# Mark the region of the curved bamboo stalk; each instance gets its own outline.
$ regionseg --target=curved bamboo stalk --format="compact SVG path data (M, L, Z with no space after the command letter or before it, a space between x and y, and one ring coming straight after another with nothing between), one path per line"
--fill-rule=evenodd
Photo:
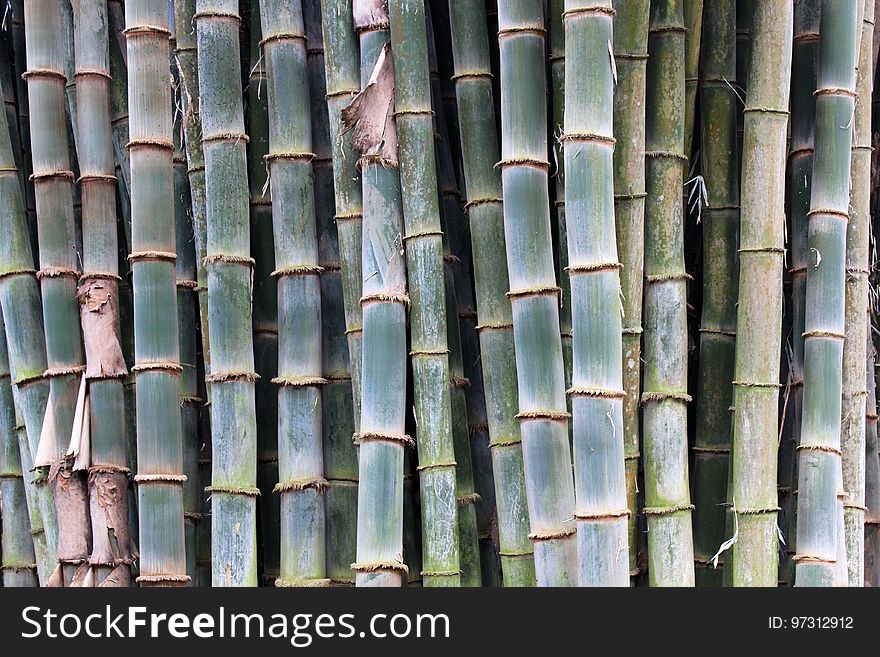
M410 440L405 434L406 354L405 316L408 303L403 248L403 222L398 165L396 124L393 115L394 74L389 41L389 18L382 0L356 0L353 4L353 25L360 37L362 90L342 115L345 130L355 127L351 145L361 150L363 209L363 295L361 299L364 333L360 423L358 436L360 481L358 496L357 561L352 565L358 586L401 586L406 568L403 562L403 493L404 449Z
M641 353L644 261L645 157L645 97L647 70L647 49L649 18L649 0L615 0L612 4L616 12L614 19L613 49L617 73L617 83L614 89L614 123L617 133L628 137L617 141L614 151L614 207L618 257L623 266L620 271L623 312L622 344L623 352L623 389L626 394L623 403L623 436L628 508L630 512L628 534L630 575L635 577L640 569L637 558L639 547L638 518L638 475L640 452L639 410L642 366Z
M846 219L849 213L850 160L856 76L857 0L823 0L821 6L816 101L816 127L813 181L808 215L810 260L807 267L805 330L805 378L803 418L799 458L796 586L831 586L845 581L843 536L839 529L843 523L842 482L840 447L842 353L844 336Z
M777 513L776 466L778 443L778 407L782 304L782 276L784 249L784 170L788 116L793 8L790 2L756 3L751 36L751 60L744 120L740 264L734 392L734 424L731 483L729 499L739 537L726 564L733 586L777 586Z
M575 585L577 580L574 516L574 492L571 464L558 307L559 293L552 265L547 170L546 132L533 127L546 125L546 106L534 100L545 91L543 5L538 0L513 0L498 7L502 76L502 157L501 162L505 233L513 320L519 391L519 415L522 433L525 479L538 585L547 586Z
M262 33L259 2L253 1L250 5L249 29L250 35L247 101L251 244L251 254L255 261L253 281L253 325L255 369L260 378L256 383L257 437L258 451L257 480L261 493L259 504L261 555L261 575L264 583L273 586L280 573L280 496L272 492L278 481L278 387L272 381L278 375L278 296L276 280L271 274L275 269L275 244L272 216L272 205L269 182L269 164L265 158L269 152L269 96L266 78L266 69L261 44Z
M238 3L234 0L197 0L195 19L197 37L200 105L203 131L207 228L208 324L211 348L211 371L206 379L211 386L212 464L212 581L215 586L257 586L256 511L256 463L257 459L254 360L250 290L253 261L250 256L246 150L241 88Z
M23 417L21 423L25 424L24 443L19 447L22 472L27 474L25 482L39 581L46 584L55 566L57 533L54 504L44 468L33 472L32 461L38 447L48 395L48 384L42 375L46 368L46 358L40 295L35 275L30 236L5 113L0 114L0 223L5 239L0 240L0 304L5 321L5 342L7 346L11 377L16 403Z
M329 486L324 490L326 518L326 574L333 585L352 585L354 577L349 565L356 559L357 491L357 452L352 442L354 427L351 372L348 357L340 247L335 219L334 176L329 108L326 100L325 57L322 29L322 9L320 3L310 2L304 5L304 23L309 46L307 51L313 150L315 154L313 161L319 266L325 270L321 273L322 357L322 375L327 381L323 388L323 438L324 474Z
M83 206L83 274L77 295L80 302L80 320L85 342L88 411L90 415L89 496L92 536L92 549L89 559L97 586L131 586L130 566L136 554L129 536L128 481L130 475L123 380L128 374L120 342L116 182L109 95L110 82L108 17L106 0L78 0L75 10L76 93L81 105L77 113L81 194Z
M523 469L520 429L515 417L518 407L512 318L509 300L504 296L509 288L505 251L501 180L493 165L499 158L489 57L489 42L485 15L481 3L474 0L456 0L449 4L464 173L467 192L467 209L471 234L481 358L484 372L485 394L498 516L498 530L504 586L534 586L535 580L533 552L528 540L529 524Z
M170 54L167 6L145 0L125 3L128 64L130 121L130 153L132 208L132 269L135 315L135 358L138 452L138 502L140 526L140 583L147 586L180 586L188 582L185 557L183 449L181 436L178 316L176 299L175 240L173 193L172 92L167 68Z
M39 239L41 296L43 300L47 363L48 367L44 375L49 381L48 410L40 438L40 451L33 457L36 466L52 464L50 475L58 520L57 558L63 566L57 570L57 583L71 584L75 571L89 558L90 534L86 476L80 472L74 472L66 456L68 438L71 433L84 357L79 328L79 313L76 292L78 272L73 201L73 175L69 158L64 95L65 81L60 13L47 0L26 0L24 8L28 67L27 75L32 143L32 153Z
M621 292L613 209L613 55L608 52L613 36L613 10L610 1L600 4L578 0L566 0L563 19L568 50L565 62L566 96L563 133L568 239L568 275L570 279L573 317L572 383L568 393L572 399L578 562L578 583L582 586L629 586L628 523L623 442L623 381Z
M279 412L278 438L279 483L276 487L281 503L281 567L276 586L329 585L331 581L326 577L324 475L322 436L323 395L320 387L326 383L322 369L320 269L314 203L311 127L305 27L301 2L288 6L280 0L262 0L261 12L267 79L269 118L269 154L266 158L270 172L274 233L279 325L278 394Z
M34 545L32 535L16 429L16 419L5 335L0 334L0 512L3 516L0 561L3 587L33 587L39 585Z
M678 0L659 0L651 3L647 89L646 164L647 194L645 212L644 376L642 397L645 459L645 510L648 532L648 573L651 586L692 586L694 582L693 544L691 530L691 506L688 485L687 434L687 353L686 294L688 276L684 268L683 243L683 197L681 188L684 181L685 99L684 59L685 45L682 2Z
M871 59L873 32L874 0L865 0L861 24L857 26L859 37L859 48L851 157L851 183L845 259L845 339L843 351L841 418L841 437L843 488L847 496L844 502L845 537L849 587L861 587L865 580L864 524L865 518L865 429L866 383L864 373L868 340L868 283L871 222L870 205L872 136L871 127L871 96L873 84L873 63Z
M709 197L708 205L701 210L703 229L703 303L700 334L700 350L695 444L693 450L694 548L697 584L721 586L721 572L711 565L711 559L725 539L725 522L732 423L729 409L732 404L736 339L736 307L738 270L739 178L736 119L738 101L734 87L736 80L735 0L708 0L705 4L701 98L702 129L701 148L702 171ZM724 564L720 555L718 564Z

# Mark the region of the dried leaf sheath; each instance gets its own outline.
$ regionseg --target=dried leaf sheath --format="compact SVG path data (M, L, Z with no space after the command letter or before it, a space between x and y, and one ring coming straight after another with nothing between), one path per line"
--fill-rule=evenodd
M353 5L354 26L360 37L362 91L342 114L343 125L353 129L351 144L362 152L363 235L362 256L363 278L363 354L360 425L358 434L359 454L358 521L356 563L352 565L358 586L401 586L406 568L403 562L403 472L404 450L411 439L405 436L406 348L406 278L403 254L403 222L398 171L396 128L393 113L393 87L394 75L384 3L372 0L357 0Z

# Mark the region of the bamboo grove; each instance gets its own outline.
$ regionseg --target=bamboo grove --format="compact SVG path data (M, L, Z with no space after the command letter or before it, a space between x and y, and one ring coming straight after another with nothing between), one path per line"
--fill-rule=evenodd
M880 465L876 379L880 277L875 239L880 103L872 99L880 40L873 0L8 0L0 34L0 431L0 563L3 587L259 586L310 587L381 586L880 586Z

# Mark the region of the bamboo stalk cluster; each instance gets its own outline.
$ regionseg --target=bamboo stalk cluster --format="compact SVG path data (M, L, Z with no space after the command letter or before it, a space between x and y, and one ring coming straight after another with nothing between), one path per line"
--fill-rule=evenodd
M0 563L3 586L849 586L880 585L880 475L876 398L875 135L880 129L872 98L878 43L874 0L504 0L60 0L14 0L0 38L0 319Z

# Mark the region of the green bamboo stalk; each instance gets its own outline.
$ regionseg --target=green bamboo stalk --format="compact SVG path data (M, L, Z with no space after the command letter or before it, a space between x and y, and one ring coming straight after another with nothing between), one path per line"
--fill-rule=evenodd
M873 32L874 0L865 0L862 23L857 26L860 38L856 87L857 98L854 111L851 157L851 183L845 259L845 338L843 353L841 417L841 437L843 488L847 496L844 502L845 539L849 587L864 586L865 461L865 426L866 383L864 375L868 329L868 281L871 220L870 210L872 134L871 125L871 96L873 84L873 63L871 59Z
M356 558L357 452L352 442L354 427L351 368L349 363L344 308L344 287L341 265L341 252L335 218L333 151L325 74L326 63L322 30L322 9L320 3L310 2L304 4L304 21L309 46L307 51L313 150L315 154L313 164L319 264L324 270L321 275L322 355L322 375L327 381L323 388L323 435L324 475L329 485L325 490L326 528L326 574L333 585L352 585L354 578L350 565Z
M45 467L33 472L32 463L38 447L49 390L48 382L42 376L46 368L46 356L39 289L35 276L30 234L21 193L19 174L14 165L14 158L5 115L0 116L0 222L6 239L0 241L0 305L5 319L5 336L16 403L23 415L21 424L25 424L24 443L20 447L20 456L28 501L40 585L47 583L56 563L57 524L54 505Z
M66 76L65 92L69 125L70 129L71 161L78 162L78 144L79 138L77 133L78 117L77 90L75 72L75 20L74 15L76 11L72 5L79 0L61 0L59 8L61 13L61 32L55 36L60 37L63 49L64 72Z
M11 0L11 27L14 52L14 81L16 85L16 101L18 112L18 124L20 143L22 149L21 162L21 174L25 181L25 194L24 199L27 223L31 238L31 249L33 254L38 252L35 202L33 182L30 177L32 173L29 110L26 79L22 76L26 69L26 53L23 0Z
M865 504L866 508L864 532L865 552L864 556L865 566L865 585L876 586L880 585L880 454L878 454L876 385L875 376L876 354L869 334L867 349L867 360L866 385L867 389L866 406L866 435Z
M493 167L499 157L490 66L488 30L482 3L472 0L457 0L449 4L464 171L467 194L467 209L471 232L481 359L485 375L485 393L498 518L498 530L504 586L533 586L535 582L533 552L528 539L529 523L525 489L520 428L515 417L518 405L511 306L505 295L509 289L503 219L501 176Z
M126 249L131 250L131 182L130 159L126 146L129 140L128 87L124 31L125 27L124 12L120 0L108 0L109 54L111 82L109 91L113 148L116 161L117 175L117 190L119 198L118 208L122 218ZM134 382L134 376L130 374L130 384Z
M55 562L55 555L50 553L41 508L40 489L34 480L39 476L34 469L25 424L18 401L19 397L17 389L13 388L13 397L15 404L15 425L14 429L23 476L26 503L32 541L35 557L38 581L41 586L47 582L54 568Z
M561 302L559 310L561 339L562 343L566 389L571 388L572 374L572 309L571 290L567 267L568 261L565 178L565 166L561 139L563 131L565 96L565 35L563 21L565 0L550 0L549 33L548 42L552 90L551 95L552 118L551 127L551 144L553 151L552 176L555 180L555 197L557 256L557 270L556 274L561 290ZM569 396L567 400L568 411L572 412L572 400Z
M207 229L208 325L211 347L211 370L205 381L211 384L212 468L212 581L215 586L256 586L258 580L256 545L256 455L255 379L250 288L253 261L250 256L246 148L241 88L238 3L234 0L197 0L195 18L198 54L200 110L203 129Z
M617 83L614 89L614 122L618 133L628 137L617 141L614 152L614 206L618 257L623 266L620 271L623 309L622 343L623 347L623 389L625 393L623 415L624 452L627 490L627 505L630 512L628 534L630 575L634 578L638 573L638 475L640 452L639 406L641 385L641 347L644 262L645 150L645 100L649 11L649 0L615 0L612 4L615 9L613 47L617 73Z
M275 269L275 248L268 166L265 158L269 151L269 117L266 72L260 43L261 31L259 2L253 1L250 10L250 55L247 93L248 103L248 134L251 239L251 254L255 261L253 284L253 323L255 369L260 378L256 383L258 463L257 480L261 493L259 504L261 551L261 570L263 582L272 586L280 575L280 497L272 492L278 481L278 389L272 381L278 374L278 297L276 281L272 274Z
M211 365L207 297L207 270L205 266L207 251L207 232L204 155L202 148L196 34L194 24L195 0L174 0L176 35L175 60L177 67L183 116L181 119L190 189L191 213L196 260L196 271L200 344L205 373L209 374ZM207 521L210 514L210 498L201 494L200 512L202 516L197 528L196 545L197 586L207 586L211 580L210 568L211 546L211 523ZM210 416L206 405L200 411L200 422L199 487L210 484L211 461ZM204 397L209 405L211 396L211 384L205 383Z
M2 517L2 529L0 561L3 587L38 587L38 582L34 540L32 540L24 480L16 430L16 417L5 336L0 334L0 513Z
M84 473L71 471L72 463L66 458L67 444L71 432L84 357L79 328L79 313L76 292L78 270L73 201L73 173L70 169L64 95L65 82L63 45L59 38L61 31L61 15L45 0L27 0L24 7L25 17L31 133L41 270L39 274L43 303L47 361L48 367L44 375L49 381L49 427L43 427L39 452L33 457L36 466L53 464L50 474L58 521L58 556L57 582L69 585L73 580L74 572L88 559L90 536L87 485Z
M699 91L700 69L701 36L703 27L704 0L688 0L684 5L684 24L687 31L685 36L685 153L689 158L692 152L696 122L696 102Z
M80 301L80 320L85 342L90 433L89 498L92 532L92 550L89 559L97 586L131 586L130 566L136 554L129 538L128 480L130 476L123 379L128 373L120 343L116 183L109 100L109 41L106 0L80 0L76 3L75 44L77 95L83 104L77 113L81 193L83 206L83 273L77 295Z
M417 437L422 525L423 582L426 587L461 585L458 508L453 501L456 497L456 452L453 440L448 332L456 328L449 325L446 310L446 293L438 186L436 177L433 120L431 106L425 7L423 0L394 0L388 4L395 66L395 118L398 132L408 281L411 297L409 318Z
M738 537L732 553L725 563L733 586L777 586L777 473L779 371L781 338L784 237L784 169L788 116L793 8L789 2L756 3L751 35L751 54L744 121L740 243L740 264L734 392L734 426L729 501Z
M789 365L789 379L786 392L785 419L782 439L787 442L780 451L779 495L781 511L781 526L786 542L779 569L781 581L793 584L796 525L797 449L800 439L802 416L804 369L804 322L808 249L807 214L809 210L815 125L816 60L818 53L819 0L804 0L795 7L794 16L791 88L791 122L788 172L790 261L791 301L790 305L791 329Z
M440 225L443 249L443 275L445 279L445 306L449 355L449 380L452 417L452 434L455 451L456 496L458 505L459 553L462 586L475 587L482 584L479 512L484 505L484 497L477 492L472 451L486 425L481 392L481 382L472 368L465 369L465 359L479 360L479 351L470 265L470 240L462 209L452 152L452 142L460 143L460 138L450 138L450 127L457 136L457 122L454 116L447 119L447 102L443 80L453 72L441 73L438 64L438 40L443 44L443 30L450 34L448 6L442 1L436 3L441 15L436 24L430 5L426 3L431 102L434 112L434 137L437 185L440 195ZM443 59L449 58L452 43L447 43L447 55Z
M132 238L131 256L135 317L135 362L137 406L138 487L140 567L138 581L144 585L179 586L187 583L185 552L183 451L181 430L178 313L176 300L175 239L173 192L172 92L167 67L171 57L166 3L144 0L125 3L127 39L130 119L130 142Z
M816 101L816 127L813 181L808 219L810 258L807 270L805 329L805 371L804 404L799 460L796 586L830 586L841 581L841 562L845 556L838 529L842 521L842 480L840 455L841 371L844 330L846 222L849 209L850 159L856 75L856 0L823 0L821 6Z
M411 440L405 435L406 355L405 314L408 303L403 248L403 219L398 172L397 135L393 111L394 74L389 39L389 19L383 0L355 0L352 7L354 29L360 36L362 91L342 115L345 129L355 128L351 144L361 151L363 210L363 295L361 299L364 335L360 425L358 434L360 483L358 493L357 560L352 566L358 586L400 586L405 572L402 540L404 447Z
M545 586L572 586L577 582L573 486L566 405L564 373L558 314L559 291L553 269L551 251L546 133L533 127L546 125L546 106L534 100L542 97L545 90L543 5L539 0L513 0L499 6L499 29L502 75L502 151L501 168L508 269L511 290L507 293L512 306L519 392L519 415L521 422L526 489L538 585Z
M354 426L357 432L360 421L362 330L362 315L359 301L361 296L361 251L362 197L360 173L357 168L357 155L350 145L350 136L341 135L341 111L360 89L359 43L353 29L352 0L341 0L337 2L322 0L322 28L325 47L325 66L327 83L327 100L333 149L334 191L343 288L343 301L352 379Z
M721 586L721 571L711 565L711 559L725 539L726 502L732 425L729 409L732 405L736 339L736 307L738 271L739 177L736 124L737 98L734 86L736 82L735 0L708 0L705 4L701 98L701 150L702 172L709 197L708 205L700 210L703 229L703 303L700 334L700 349L695 444L693 450L694 549L697 581L699 585ZM720 555L717 564L724 565Z
M285 8L280 0L263 0L261 10L269 107L269 153L266 158L270 171L274 231L279 325L278 376L272 381L281 386L278 393L278 434L279 482L275 488L281 500L281 570L276 586L328 586L331 581L326 577L324 489L328 486L324 477L322 435L323 396L320 387L327 382L322 376L320 268L314 202L311 129L305 28L301 2Z
M629 586L629 563L627 545L628 522L623 443L623 401L621 292L613 209L613 93L614 73L611 60L605 58L612 40L614 10L609 1L599 4L577 0L566 0L563 18L567 48L565 63L566 96L563 139L566 176L566 204L569 254L567 271L571 287L573 324L572 383L568 393L572 399L578 562L578 582L580 586Z
M11 35L8 29L0 37L0 86L10 141L11 142L15 168L17 169L21 188L21 197L25 198L27 181L24 175L24 168L22 159L25 155L21 141L21 136L14 78L16 73L13 61Z
M183 154L179 127L176 123L174 137L175 149L173 162L174 184L175 225L177 252L176 271L179 353L181 371L179 396L181 419L181 431L183 454L183 473L187 477L183 496L185 540L186 572L190 579L189 586L196 585L197 555L196 543L200 524L203 520L199 501L202 496L198 473L199 443L199 405L203 402L198 393L197 350L197 327L196 260L190 211L191 196L185 158ZM180 117L175 115L176 122Z
M678 0L663 0L651 3L647 89L646 169L647 191L645 214L644 377L642 394L645 461L645 510L648 532L648 573L650 586L692 586L694 582L693 546L691 528L691 506L688 488L687 435L687 358L686 292L688 276L684 268L683 243L683 202L681 189L686 159L684 152L685 126L685 87L684 70L685 40L682 3Z

